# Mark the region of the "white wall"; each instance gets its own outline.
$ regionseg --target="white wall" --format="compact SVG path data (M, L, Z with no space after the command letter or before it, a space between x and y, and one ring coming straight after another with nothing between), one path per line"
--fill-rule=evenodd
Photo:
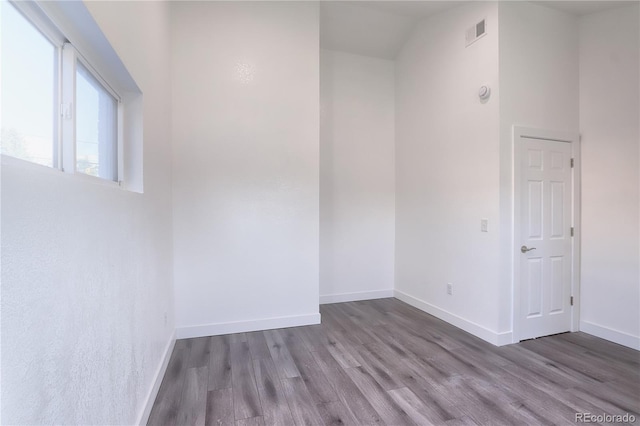
M580 128L582 136L582 244L581 279L582 283L581 330L633 347L640 350L640 239L639 218L640 212L639 113L639 17L638 4L589 15L580 19Z
M320 59L321 66L320 177L320 302L325 303L393 296L394 272L395 183L394 162L394 62L386 60L322 49Z
M317 3L295 2L178 2L171 5L172 16L173 200L174 270L178 338L318 322L319 269L319 15Z
M2 396L1 407L3 424L133 424L140 419L174 329L171 269L170 105L169 99L169 41L168 8L166 3L108 3L90 2L87 6L144 93L144 148L145 194L139 194L97 184L48 168L16 161L3 161L2 174Z
M500 196L501 235L500 318L499 327L500 331L510 331L512 327L513 283L513 262L519 260L513 242L513 172L513 148L512 129L514 125L544 129L578 133L578 21L576 17L539 4L524 2L501 2L499 7L500 31Z
M479 2L462 6L434 15L420 23L397 58L396 75L396 295L402 299L494 343L502 343L503 337L498 334L499 222L499 111L500 89L498 85L498 6L496 2ZM467 49L464 44L465 29L487 18L487 34ZM489 84L493 91L491 99L482 104L477 95L479 86ZM489 233L480 232L481 218L488 219ZM453 283L453 295L447 295L446 284Z

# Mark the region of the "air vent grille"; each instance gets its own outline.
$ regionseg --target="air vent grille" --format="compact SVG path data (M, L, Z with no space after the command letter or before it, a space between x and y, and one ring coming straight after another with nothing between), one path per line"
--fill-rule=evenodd
M482 37L486 34L486 19L484 19L479 22L465 31L465 46L469 46Z

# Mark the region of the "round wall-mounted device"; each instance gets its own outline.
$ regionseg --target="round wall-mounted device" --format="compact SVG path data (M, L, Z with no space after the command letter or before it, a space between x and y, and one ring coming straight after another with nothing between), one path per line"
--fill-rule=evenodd
M487 100L490 96L491 90L489 86L488 85L484 85L482 86L481 86L478 92L478 97L479 95L480 100Z

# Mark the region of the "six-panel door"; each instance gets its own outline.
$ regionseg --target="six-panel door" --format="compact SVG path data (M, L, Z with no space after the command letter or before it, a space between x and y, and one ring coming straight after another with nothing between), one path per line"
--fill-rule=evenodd
M572 253L571 240L571 144L566 142L526 138L520 138L524 144L520 167L521 212L520 231L522 247L518 247L518 256L520 256L520 340L569 331L571 327L571 309L570 305Z

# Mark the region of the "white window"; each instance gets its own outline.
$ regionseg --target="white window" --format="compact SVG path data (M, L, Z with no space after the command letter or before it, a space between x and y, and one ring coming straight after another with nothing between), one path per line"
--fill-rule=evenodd
M110 180L117 181L118 175L117 139L118 131L118 101L81 62L77 60L75 79L76 88L75 93L75 163L76 171Z
M12 6L4 2L0 26L2 30L1 39L1 110L0 123L1 127L0 144L2 154L8 155L52 167L57 167L58 127L57 111L58 95L58 48Z
M123 180L123 168L133 176L136 172L132 164L123 162L122 136L134 134L122 128L125 114L121 93L126 99L135 100L138 93L137 87L120 61L113 61L113 55L106 60L90 52L100 65L107 68L115 62L114 69L106 69L106 75L117 76L115 84L109 82L66 36L62 30L48 17L54 15L51 3L0 1L1 27L1 65L0 144L1 154L59 169L65 172L87 175L119 183ZM81 33L75 27L71 32L87 51L87 44L77 35ZM132 114L142 115L132 106L126 119L133 123ZM138 192L141 185L133 181L130 187ZM128 147L129 152L139 153L140 148ZM127 90L117 90L118 83ZM110 47L106 55L115 54ZM62 9L69 9L70 5L63 5ZM141 162L138 154L135 161Z

